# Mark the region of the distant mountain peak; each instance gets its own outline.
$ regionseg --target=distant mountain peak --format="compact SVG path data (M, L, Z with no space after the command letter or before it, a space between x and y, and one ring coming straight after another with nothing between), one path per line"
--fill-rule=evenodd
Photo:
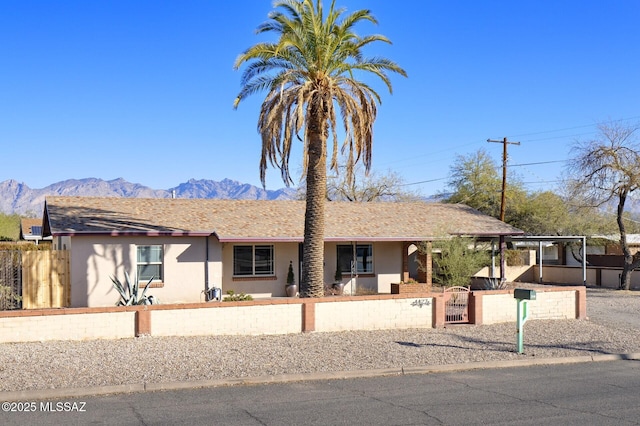
M225 178L221 182L204 179L191 179L173 188L165 189L153 189L137 183L131 183L122 178L118 178L107 181L97 178L85 178L83 179L70 179L54 183L42 189L33 189L12 179L0 182L0 212L7 214L18 214L26 216L41 217L43 210L45 198L50 195L149 198L171 198L173 193L179 198L210 198L233 199L290 199L294 198L296 191L287 187L277 190L265 190L252 185Z

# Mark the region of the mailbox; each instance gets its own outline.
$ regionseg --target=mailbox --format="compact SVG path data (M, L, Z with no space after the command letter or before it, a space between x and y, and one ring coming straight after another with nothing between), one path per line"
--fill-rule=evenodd
M524 300L536 300L536 294L535 290L527 289L520 289L516 288L514 291L514 297L515 299Z

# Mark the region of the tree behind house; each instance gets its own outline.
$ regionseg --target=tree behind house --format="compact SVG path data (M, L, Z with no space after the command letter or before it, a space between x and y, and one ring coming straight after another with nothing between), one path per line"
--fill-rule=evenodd
M616 203L616 220L620 236L620 245L623 251L624 263L621 280L621 287L628 290L631 283L631 274L634 269L640 266L640 259L635 261L627 242L627 231L625 223L625 207L628 197L640 187L640 145L637 138L638 129L640 125L624 125L619 122L599 124L599 135L594 139L578 142L572 148L572 159L568 166L568 170L571 176L570 185L571 193L575 199L579 199L592 206L603 206L610 202Z

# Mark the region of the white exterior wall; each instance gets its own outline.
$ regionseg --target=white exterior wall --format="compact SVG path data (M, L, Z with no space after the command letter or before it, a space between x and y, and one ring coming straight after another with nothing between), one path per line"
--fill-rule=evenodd
M88 307L113 306L119 299L119 295L113 287L110 276L115 275L123 282L126 270L133 280L136 273L136 246L141 245L162 244L164 249L163 270L163 288L149 288L147 294L152 295L162 303L204 302L206 245L206 237L114 237L100 236L83 237L75 236L71 248L71 307ZM215 238L209 238L209 287L220 287L221 268L219 244Z

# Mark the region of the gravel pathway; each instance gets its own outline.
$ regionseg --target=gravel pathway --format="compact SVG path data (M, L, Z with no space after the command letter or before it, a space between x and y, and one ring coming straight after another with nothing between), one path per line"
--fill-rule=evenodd
M409 367L484 361L559 357L640 352L640 292L589 289L587 298L588 320L528 321L525 327L525 354L517 355L515 322L488 326L458 325L440 329L342 332L338 333L316 333L274 336L170 337L145 337L137 339L0 344L0 391L91 387L96 386L238 378L280 374Z

